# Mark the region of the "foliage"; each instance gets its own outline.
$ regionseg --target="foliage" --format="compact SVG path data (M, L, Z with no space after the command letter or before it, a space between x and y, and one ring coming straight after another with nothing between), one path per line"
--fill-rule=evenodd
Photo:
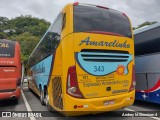
M50 25L50 23L43 19L35 18L29 15L25 16L20 16L9 20L8 18L4 17L0 17L0 39L8 39L16 41L18 41L21 47L21 57L24 63L26 64L29 57L31 53L39 41L45 33L46 31Z
M13 36L9 37L9 39L17 41L20 45L21 47L21 57L25 64L26 64L30 54L31 54L35 47L39 41L39 37L31 35L30 33L26 32L24 33L23 33L17 36Z
M133 30L141 28L145 26L151 25L157 23L156 21L152 22L149 22L147 21L139 25L137 26L139 27L133 27Z
M8 30L12 32L9 32L9 35L13 35L14 34L19 35L25 32L31 33L30 34L35 36L42 37L42 36L48 28L50 24L50 23L43 19L40 19L32 17L28 15L29 16L23 16L17 17L13 19L11 19L8 23Z
M5 32L6 28L7 30L9 19L5 17L0 17L0 32Z
M0 39L6 39L7 37L6 33L2 32L0 32Z

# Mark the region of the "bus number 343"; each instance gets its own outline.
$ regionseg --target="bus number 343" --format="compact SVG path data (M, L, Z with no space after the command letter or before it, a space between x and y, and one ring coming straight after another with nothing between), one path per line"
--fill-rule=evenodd
M104 72L104 66L94 66L94 72Z

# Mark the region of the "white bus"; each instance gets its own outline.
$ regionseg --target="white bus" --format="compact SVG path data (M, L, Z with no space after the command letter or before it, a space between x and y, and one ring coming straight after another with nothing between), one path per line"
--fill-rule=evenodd
M160 104L160 23L155 23L155 24L142 28L139 29L134 31L135 39L135 56L136 56L135 60L136 70L135 68L136 74L136 99Z

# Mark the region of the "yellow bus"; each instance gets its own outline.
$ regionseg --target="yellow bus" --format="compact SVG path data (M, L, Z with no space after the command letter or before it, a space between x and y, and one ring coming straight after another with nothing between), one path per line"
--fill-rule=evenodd
M29 61L29 66L28 77L29 75L28 87L40 96L40 100L42 104L46 104L47 106L68 116L72 116L85 114L89 114L116 110L133 104L135 97L134 56L134 44L132 28L129 18L125 14L109 8L101 6L83 4L77 3L66 5L46 33L30 56Z

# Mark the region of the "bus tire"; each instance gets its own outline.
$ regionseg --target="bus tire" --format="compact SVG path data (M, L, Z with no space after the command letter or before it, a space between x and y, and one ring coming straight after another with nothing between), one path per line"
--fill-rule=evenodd
M47 88L46 91L46 102L45 103L47 107L48 111L53 112L54 110L50 104L49 103L49 98Z
M50 104L49 103L45 106L47 106L48 111L53 112L54 110Z
M41 86L40 88L40 99L41 105L45 105L44 100L44 91L43 93Z
M49 104L49 98L47 88L44 88L44 102L46 106Z
M14 100L13 98L13 103L16 104L18 104L18 99L16 97Z

